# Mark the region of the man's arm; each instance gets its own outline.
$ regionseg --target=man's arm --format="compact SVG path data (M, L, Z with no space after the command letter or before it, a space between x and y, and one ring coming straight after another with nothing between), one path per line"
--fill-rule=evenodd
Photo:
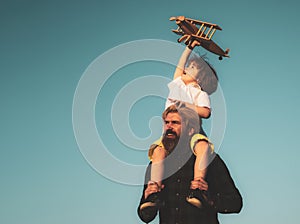
M230 174L228 169L222 159L217 155L211 165L211 169L207 172L210 172L212 179L208 180L209 184L208 190L211 194L210 196L212 200L212 205L217 212L222 213L238 213L241 211L243 204L242 197L239 191L235 185L233 180ZM212 188L211 190L210 192L210 188Z

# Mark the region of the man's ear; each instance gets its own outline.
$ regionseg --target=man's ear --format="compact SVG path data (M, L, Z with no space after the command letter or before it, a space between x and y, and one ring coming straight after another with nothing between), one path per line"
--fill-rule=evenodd
M194 128L191 128L189 132L189 136L192 136L195 132Z

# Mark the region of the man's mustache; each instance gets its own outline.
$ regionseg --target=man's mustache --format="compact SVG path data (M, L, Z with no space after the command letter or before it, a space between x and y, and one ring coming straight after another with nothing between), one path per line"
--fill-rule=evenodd
M176 136L177 138L177 133L171 130L171 129L167 129L169 130L166 130L164 135L166 136L170 134Z

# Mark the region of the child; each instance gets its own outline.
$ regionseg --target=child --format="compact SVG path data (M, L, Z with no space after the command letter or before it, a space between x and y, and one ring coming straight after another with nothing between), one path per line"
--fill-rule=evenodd
M210 155L213 151L213 144L210 143L202 128L201 122L201 118L209 119L211 112L209 95L216 91L218 83L216 72L203 58L194 56L189 59L192 52L193 48L199 44L196 40L187 45L180 58L176 69L174 73L173 81L168 84L169 90L169 95L166 104L166 108L175 103L176 107L183 106L190 107L198 113L200 121L200 133L193 135L191 142L191 148L196 157L194 168L194 180L205 179L206 173L206 169ZM150 147L149 156L152 162L151 175L151 184L156 183L161 190L164 170L163 160L168 154L160 140L159 140ZM187 198L187 201L197 207L202 207L203 197L206 197L204 193L199 190L192 190L190 194Z

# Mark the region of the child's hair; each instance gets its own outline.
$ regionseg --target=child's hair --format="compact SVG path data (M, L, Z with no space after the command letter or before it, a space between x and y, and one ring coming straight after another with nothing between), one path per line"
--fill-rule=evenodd
M191 62L195 62L200 68L200 71L197 79L198 83L203 91L207 92L208 95L210 95L216 91L217 90L218 82L218 77L216 72L214 68L209 64L207 59L205 55L199 56L195 54L193 54L188 61L188 66Z

